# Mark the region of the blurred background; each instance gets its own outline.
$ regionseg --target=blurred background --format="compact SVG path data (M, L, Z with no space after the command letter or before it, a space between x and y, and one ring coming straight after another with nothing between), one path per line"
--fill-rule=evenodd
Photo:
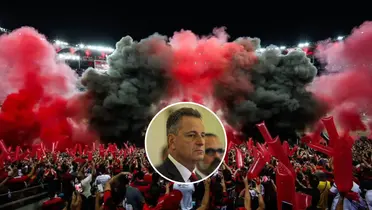
M191 104L186 102L186 103L177 104L173 106L169 107L156 116L152 123L148 128L148 133L145 140L146 147L147 151L147 155L152 163L156 167L162 163L162 154L167 144L166 127L166 122L169 115L174 111L180 108L184 107L188 107L196 109L201 113L205 128L205 132L209 133L213 133L217 135L221 141L225 149L226 146L226 138L223 126L219 120L212 112L205 108L199 105Z

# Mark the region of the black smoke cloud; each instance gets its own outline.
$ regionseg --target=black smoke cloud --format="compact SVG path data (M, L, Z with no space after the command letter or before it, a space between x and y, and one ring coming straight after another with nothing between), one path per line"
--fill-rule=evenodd
M306 90L307 85L312 82L317 73L317 69L312 65L303 51L293 51L284 55L273 47L262 53L257 54L257 62L252 67L253 57L248 54L259 48L260 39L240 38L234 41L244 46L245 52L240 52L233 56L231 63L231 68L222 80L217 81L215 95L216 99L222 104L225 118L229 124L242 131L247 137L262 138L255 125L264 120L273 136L278 135L283 139L296 139L295 130L301 130L315 122L324 114L323 104L317 101L311 93ZM143 132L155 113L151 111L154 104L167 97L169 80L171 80L170 68L173 63L173 53L166 37L155 34L148 38L135 43L129 35L118 42L114 53L108 57L110 69L104 73L91 69L85 72L81 81L93 99L93 103L90 110L90 126L92 130L97 131L100 135L102 142L122 142L127 140L143 144Z
M234 84L218 83L216 87L216 97L221 101L224 106L224 116L229 124L242 131L246 137L250 137L263 140L255 125L265 120L266 125L273 136L279 135L282 140L290 139L293 141L297 138L296 131L301 131L318 120L324 113L324 108L323 104L315 99L313 95L306 90L306 86L311 83L317 74L317 70L303 52L299 50L292 51L284 55L272 45L262 53L258 53L258 62L250 69L246 69L238 68L233 70L233 74L236 78L229 81L234 82L244 80L251 81L252 89L248 91L232 89L228 87L234 87Z
M91 68L85 72L82 79L82 83L93 97L93 101L90 112L90 128L99 132L102 142L122 142L128 140L139 144L143 144L143 131L154 115L151 111L152 104L157 103L165 93L166 88L168 81L167 71L172 58L170 49L166 42L166 37L155 34L146 39L136 42L129 36L122 38L116 45L116 50L108 58L108 62L110 67L108 71L103 73Z

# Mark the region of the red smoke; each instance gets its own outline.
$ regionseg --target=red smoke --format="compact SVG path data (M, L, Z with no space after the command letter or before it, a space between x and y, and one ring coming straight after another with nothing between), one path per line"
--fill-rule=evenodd
M368 116L372 114L372 39L372 22L366 22L358 28L354 29L352 34L343 41L335 44L329 43L322 43L319 48L318 58L328 63L326 67L328 71L340 71L339 73L323 76L313 82L311 89L318 97L327 102L331 109L335 111L343 128L349 130L354 130L358 128L363 128L360 117L360 112L367 112Z
M77 109L82 109L82 106L75 102L71 103L68 100L75 91L77 79L74 72L63 62L57 62L57 55L52 45L48 43L45 37L37 33L34 29L25 27L17 30L8 35L4 35L0 37L0 71L3 81L7 81L6 85L2 85L0 96L7 96L2 105L0 115L0 139L3 139L7 145L18 145L31 144L40 137L44 144L51 147L53 141L59 141L59 145L64 146L71 144L74 129L69 120L78 113Z
M252 65L257 59L252 49L251 45L248 41L237 43L239 42L227 42L228 36L223 29L215 29L212 36L199 38L190 31L186 31L176 32L169 42L174 53L173 58L174 58L171 73L174 79L171 93L172 97L178 97L183 101L191 101L199 103L204 103L205 97L211 96L212 94L214 82L228 75L228 71L233 68L242 67L246 67Z

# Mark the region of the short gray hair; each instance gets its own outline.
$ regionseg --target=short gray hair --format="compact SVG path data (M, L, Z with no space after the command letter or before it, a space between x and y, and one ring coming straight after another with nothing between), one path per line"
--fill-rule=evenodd
M182 117L186 116L198 118L202 119L202 117L199 111L195 109L186 107L183 107L171 113L168 118L166 124L166 129L167 135L172 134L177 134L179 127L179 123Z

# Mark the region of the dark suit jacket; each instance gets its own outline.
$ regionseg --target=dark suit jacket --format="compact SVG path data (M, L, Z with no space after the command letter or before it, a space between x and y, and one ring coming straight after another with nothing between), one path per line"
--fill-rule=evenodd
M157 169L161 174L169 179L173 180L174 181L181 182L185 182L182 177L182 176L176 167L169 158L166 158L166 159L161 165L157 167ZM196 174L199 180L201 179L201 175L200 177L196 172Z

